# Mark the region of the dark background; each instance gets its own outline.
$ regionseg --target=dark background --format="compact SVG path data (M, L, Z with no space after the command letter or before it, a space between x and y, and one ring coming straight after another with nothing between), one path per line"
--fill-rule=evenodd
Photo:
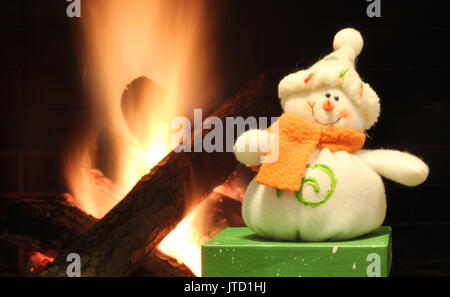
M334 33L343 28L352 27L360 30L365 40L365 46L357 61L357 68L362 78L372 86L381 98L382 110L378 125L368 133L373 137L366 145L372 148L394 148L408 151L424 159L430 166L430 176L425 183L415 188L408 188L385 180L388 202L388 212L386 223L393 227L393 242L394 254L392 276L448 276L450 272L450 215L449 149L450 93L449 81L450 64L449 27L450 1L393 1L381 0L381 18L370 18L365 14L369 3L364 0L296 1L216 1L211 7L211 13L218 15L217 25L213 30L216 43L217 71L223 85L223 99L232 94L249 79L264 71L275 83L286 74L309 66L331 51ZM63 177L61 161L89 109L88 98L84 95L82 76L83 64L76 52L79 40L75 33L83 19L69 19L65 12L68 2L61 0L17 0L1 2L0 7L0 194L0 199L29 196L49 197L67 190Z

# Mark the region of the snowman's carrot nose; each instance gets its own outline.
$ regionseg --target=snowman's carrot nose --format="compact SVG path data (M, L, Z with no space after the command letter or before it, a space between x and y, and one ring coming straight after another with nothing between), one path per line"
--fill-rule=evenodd
M327 100L323 103L323 106L322 106L324 110L328 112L333 110L334 109L334 105L331 101Z

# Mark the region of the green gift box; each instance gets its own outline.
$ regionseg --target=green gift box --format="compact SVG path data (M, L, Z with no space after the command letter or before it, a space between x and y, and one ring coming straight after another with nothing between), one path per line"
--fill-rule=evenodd
M346 241L310 242L292 242L274 241L262 238L246 227L228 228L224 230L202 246L202 276L211 277L316 277L349 276L359 277L368 276L389 276L392 258L391 227L383 226L368 234L358 238Z

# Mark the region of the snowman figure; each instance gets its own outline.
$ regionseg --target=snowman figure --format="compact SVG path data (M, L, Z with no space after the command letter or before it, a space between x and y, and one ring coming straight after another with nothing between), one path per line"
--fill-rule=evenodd
M383 223L386 212L386 196L381 176L407 186L416 186L427 178L429 170L424 162L409 153L383 149L375 150L364 150L365 132L376 123L380 112L379 98L373 89L361 80L355 68L355 60L364 46L361 35L356 29L348 28L337 33L333 42L334 51L309 68L286 76L279 84L279 96L284 113L268 130L248 130L237 139L234 149L236 158L248 166L260 166L258 173L247 188L242 207L243 218L248 227L261 236L270 239L291 241L302 240L308 241L345 240L366 234L378 228ZM266 157L276 151L277 159L267 161Z

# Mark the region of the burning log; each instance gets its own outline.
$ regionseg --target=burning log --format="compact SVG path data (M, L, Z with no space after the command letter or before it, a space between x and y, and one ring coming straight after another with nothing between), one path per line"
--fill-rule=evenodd
M67 194L60 196L41 198L31 198L13 199L4 206L2 216L3 220L1 224L4 234L0 235L0 276L19 276L34 274L51 262L65 249L97 222L97 219L85 213L70 203L70 196ZM192 272L184 265L171 258L160 253L154 254L138 269L133 272L131 276L193 276Z
M49 248L57 249L64 248L75 241L76 239L94 225L97 219L85 213L71 203L65 198L69 196L57 196L59 197L36 198L28 198L15 200L6 208L6 227L8 234L26 236L33 238L44 244L49 243Z
M29 272L34 273L51 261L63 250L76 240L79 236L87 231L97 220L71 204L69 194L51 197L39 198L19 198L7 199L2 207L0 227L3 231L0 237L0 271L7 275L22 275Z
M221 231L227 227L240 227L245 225L241 216L241 203L235 199L223 195L215 191L202 201L195 211L189 215L194 223L190 226L193 230L181 230L177 229L177 234L169 234L158 247L158 249L154 249L148 258L127 276L150 276L167 277L171 276L184 277L196 276L191 269L196 267L188 267L182 263L178 263L176 252L170 250L170 244L165 241L173 239L180 241L178 237L180 232L185 233L181 235L187 242L189 237L194 240L199 252L202 244L207 242ZM241 170L233 172L229 179L233 180L234 175L242 172L242 167ZM169 248L169 255L165 253L167 248ZM222 188L227 189L228 185L223 185ZM185 246L185 249L189 247Z
M141 111L150 108L158 108L158 105L161 105L161 102L167 99L166 91L158 84L152 80L146 77L139 77L131 82L126 88L122 94L121 101L121 109L129 129L139 142L145 143L151 140L146 130L141 128L145 122L139 118L147 115Z
M214 152L210 153L204 152L183 152L179 153L171 152L165 158L137 183L124 199L82 236L58 258L41 272L40 276L65 276L67 264L65 256L69 253L78 253L81 257L81 272L83 276L120 276L129 275L138 264L144 262L163 238L179 223L185 214L188 207L198 203L198 199L206 196L212 192L214 188L223 183L238 165L232 152ZM267 117L279 115L281 111L274 90L276 90L263 75L250 82L234 96L228 98L220 108L212 115L224 121L226 117ZM209 131L202 131L203 136Z
M183 264L178 263L174 258L168 256L163 253L159 252L158 250L154 250L148 259L132 272L127 276L132 277L193 277L195 276L190 269Z

